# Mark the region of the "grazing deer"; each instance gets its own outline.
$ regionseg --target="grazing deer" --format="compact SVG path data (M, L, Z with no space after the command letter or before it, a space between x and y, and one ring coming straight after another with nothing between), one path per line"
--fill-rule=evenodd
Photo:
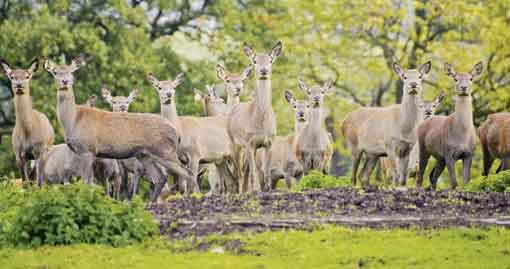
M226 129L226 120L225 116L206 117L178 116L175 101L175 94L176 88L183 80L183 74L181 73L173 80L159 80L150 73L149 80L157 91L160 97L161 115L174 124L182 135L182 146L190 161L190 166L194 175L198 175L199 165L211 163L216 165L216 168L221 178L232 178L227 176L228 174L227 161L231 159L231 147L229 138ZM195 177L192 182L180 182L185 184L189 184L191 191L199 192L198 181ZM234 185L230 181L228 185ZM216 188L214 185L210 187Z
M275 188L278 180L283 178L285 181L288 189L290 189L303 174L303 167L297 158L298 140L300 133L309 122L310 115L310 106L308 102L304 101L297 101L290 91L285 91L284 97L294 111L294 132L286 136L276 136L271 147L270 173L271 177L271 189ZM258 165L262 166L260 154L258 160Z
M226 115L228 111L227 105L225 103L223 99L218 96L214 88L214 85L206 85L207 94L195 89L194 93L195 100L201 103L203 107L205 116L215 116Z
M66 143L72 151L78 154L91 154L96 157L102 158L125 159L134 157L144 164L154 160L173 173L185 178L193 177L191 171L182 164L178 158L180 137L174 125L161 117L156 115L137 113L118 113L105 111L89 107L76 105L73 88L74 72L84 64L83 58L79 57L72 61L70 65L56 65L49 60L45 60L44 67L55 78L57 86L57 117L64 130ZM165 184L161 183L153 189L150 200L154 203Z
M421 124L418 129L419 155L419 171L416 186L421 187L427 163L431 155L437 160L436 165L431 173L430 178L431 187L435 190L438 177L447 165L451 183L451 188L455 189L457 185L455 167L455 162L459 159L463 161L463 179L465 184L469 183L472 158L476 143L475 127L473 121L472 102L471 91L473 79L480 75L483 69L483 64L479 61L469 73L456 73L451 65L446 62L445 69L446 74L455 80L455 89L456 95L455 112L448 116L434 116L430 117Z
M435 111L442 101L445 95L444 90L432 101L422 101L420 105L419 114L419 121L418 125L426 119L433 115L434 115ZM409 160L408 173L408 178L414 175L418 172L419 160L419 150L418 142L416 142L413 147L410 154ZM381 157L380 162L385 179L390 179L395 172L395 169L389 159L385 157Z
M15 126L13 130L12 137L13 149L16 156L16 163L20 170L23 182L25 182L35 175L39 181L40 177L37 173L37 163L40 156L54 143L54 131L47 117L43 114L33 109L31 100L29 83L31 78L38 68L39 61L36 59L32 61L28 69L12 69L6 61L0 59L0 65L7 76L11 83L11 90L14 97L15 115ZM33 160L35 165L34 170L30 169L30 160Z
M483 175L487 176L489 173L495 158L501 159L501 163L496 172L497 173L509 169L510 145L508 138L510 135L507 130L510 130L510 113L506 112L502 112L500 113L496 113L489 115L487 119L478 129L478 133L482 147L483 159Z
M304 174L307 174L311 170L317 170L327 174L329 173L331 160L333 152L332 139L330 135L323 126L323 102L324 96L331 87L332 85L332 80L327 80L322 87L317 85L310 88L301 80L299 80L299 87L308 97L310 105L311 103L310 114L310 121L302 129L299 133L297 155L299 160L303 167Z
M244 81L251 75L253 67L251 65L243 70L242 74L228 73L222 65L218 64L216 67L217 73L217 77L224 82L224 85L227 92L227 108L230 110L236 105L240 103L240 99L239 97L244 88Z
M422 81L431 69L431 64L429 60L417 70L415 69L405 70L397 64L392 65L394 70L403 82L403 94L402 103L393 105L386 107L362 107L352 112L347 116L342 125L342 132L346 140L347 147L351 152L353 161L352 182L355 186L357 179L357 171L363 152L366 156L366 161L362 170L362 179L365 186L369 185L369 179L373 169L376 164L379 157L387 155L395 168L398 163L398 174L394 173L394 181L400 180L400 184L405 185L406 183L409 154L416 141L416 124L419 118L418 112L422 87Z
M251 101L240 103L234 106L228 115L228 133L233 145L235 176L240 179L240 192L251 191L260 191L262 187L269 188L270 177L269 172L270 154L270 150L273 140L276 135L276 123L274 114L271 103L272 92L271 89L271 81L272 65L282 50L282 43L279 41L272 49L269 54L258 54L246 43L244 43L244 52L250 59L255 68L257 80L256 85L255 96ZM257 167L256 162L258 154L263 154L262 162L263 166L262 172ZM245 160L245 155L247 159L247 173L243 173ZM264 171L263 175L260 174Z

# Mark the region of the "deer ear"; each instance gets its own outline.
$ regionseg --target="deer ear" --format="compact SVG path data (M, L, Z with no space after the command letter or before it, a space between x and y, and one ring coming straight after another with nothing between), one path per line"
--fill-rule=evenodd
M176 87L181 84L184 80L184 73L180 72L182 73L179 73L173 81L174 86Z
M0 65L5 73L5 74L9 76L11 74L12 70L10 66L5 60L1 59L0 60Z
M73 72L80 68L84 65L85 65L85 61L82 55L80 55L72 60L71 64L72 72Z
M325 94L331 87L333 83L333 80L332 79L328 79L324 84L322 88L322 93Z
M298 79L298 83L299 87L304 93L308 94L310 93L309 89L305 83L305 82L300 79Z
M245 80L251 75L253 67L252 66L248 66L250 67L245 68L242 73L241 76L241 80Z
M157 78L151 73L149 73L148 78L149 81L153 86L154 87L157 89L158 89L158 86L159 82Z
M419 71L422 75L425 75L429 73L431 69L431 62L430 60L420 66Z
M445 63L444 66L444 70L447 75L453 78L455 78L456 74L455 70L454 70L453 66L448 63Z
M481 75L481 74L483 70L483 62L481 61L476 64L475 65L470 72L470 75L471 73L472 77L475 77Z
M194 89L194 100L197 101L202 101L203 99L203 93L198 90L199 89Z
M106 101L111 104L112 99L111 92L106 88L104 86L101 90L102 97L106 100L104 101Z
M250 45L246 42L244 42L243 45L243 50L246 56L247 56L253 61L255 57L256 56L254 51Z
M133 102L137 97L139 94L139 90L136 88L134 88L130 93L128 97L129 101L129 102Z
M217 96L216 93L214 85L206 85L206 89L207 89L209 95L216 96Z
M50 73L53 74L54 67L55 67L54 63L50 60L49 59L45 59L44 63L43 64L43 68Z
M393 66L392 64L393 69L398 76L401 77L404 75L404 71L402 67L397 63L393 63Z
M433 102L436 106L440 104L443 100L445 96L445 91L441 91L441 93L437 96L435 98Z
M280 54L282 50L283 46L281 41L278 41L278 42L272 49L269 55L271 58L271 62L275 62L274 61Z
M293 104L297 101L296 100L292 93L288 90L286 90L284 94L284 96L287 102L291 104Z
M36 72L39 66L39 60L40 59L36 58L30 63L29 69L28 67L28 70L31 75Z
M222 65L218 64L216 66L216 70L217 76L220 80L224 80L225 78L225 69Z

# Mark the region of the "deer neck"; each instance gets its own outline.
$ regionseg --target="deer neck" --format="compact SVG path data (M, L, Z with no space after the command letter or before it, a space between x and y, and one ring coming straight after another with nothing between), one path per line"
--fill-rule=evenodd
M455 128L461 131L465 131L470 129L473 125L472 101L472 98L469 94L469 96L457 96L455 106Z
M255 96L254 100L256 107L255 111L257 117L261 117L264 118L268 117L268 113L272 113L271 98L271 81L269 78L264 80L258 79L257 78Z
M72 130L75 122L76 114L76 108L74 92L72 87L70 87L65 90L58 90L57 95L57 111L58 119L64 130L66 134Z
M30 95L26 94L22 95L15 95L14 99L15 113L16 119L15 117L16 125L16 126L20 126L22 130L30 130L31 128L31 121L32 105L32 101Z
M294 128L294 133L297 134L303 130L307 123L305 122L301 122L296 120Z
M307 126L309 130L315 131L319 130L322 126L322 108L320 107L316 108L312 108L310 111L310 120Z
M400 108L400 130L401 134L408 134L413 132L418 121L419 113L418 108L419 110L419 103L420 99L418 95L414 95L404 94Z
M167 119L175 125L177 125L176 126L180 124L179 119L174 101L173 100L171 104L165 104L161 103L161 116Z

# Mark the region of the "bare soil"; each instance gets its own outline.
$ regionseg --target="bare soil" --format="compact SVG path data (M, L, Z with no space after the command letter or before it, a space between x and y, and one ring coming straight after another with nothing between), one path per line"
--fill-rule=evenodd
M489 226L493 225L510 227L510 193L474 193L450 191L401 190L375 190L369 191L350 188L312 190L300 193L277 191L248 195L185 197L153 205L148 208L160 222L160 231L172 238L181 238L191 236L203 236L215 233L225 234L232 232L254 231L258 232L283 229L313 229L323 224L345 225L351 227L392 228L406 228L410 227L425 228L440 228L466 226Z

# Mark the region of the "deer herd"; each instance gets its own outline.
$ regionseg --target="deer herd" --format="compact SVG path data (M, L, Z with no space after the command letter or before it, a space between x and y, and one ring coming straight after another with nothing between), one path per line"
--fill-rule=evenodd
M178 191L188 193L200 191L200 179L206 170L211 193L218 194L266 191L275 188L277 180L284 179L288 189L312 169L328 174L333 151L332 137L324 127L324 99L333 82L329 80L322 85L310 86L298 79L298 87L306 96L306 100L298 100L288 89L283 96L294 112L294 130L286 136L277 136L275 115L272 106L272 66L282 51L282 43L278 42L268 53L256 53L250 45L244 42L244 52L251 64L239 73L228 72L221 64L216 66L217 76L224 85L227 95L226 102L218 96L213 86L206 86L206 92L195 90L195 100L202 104L206 116L202 117L177 115L175 94L185 75L181 73L171 80L163 80L149 73L148 80L160 96L161 115L128 112L130 105L140 93L136 88L127 96L113 96L109 89L100 90L105 101L111 105L113 112L95 108L96 96L91 96L85 105L76 105L74 93L74 74L84 63L83 57L77 57L68 64L57 64L46 58L43 67L54 79L56 86L58 120L64 131L65 143L54 145L54 131L47 117L33 108L30 93L29 81L40 64L36 58L27 69L14 69L5 61L0 59L0 64L11 83L16 119L12 137L13 148L23 181L36 180L39 186L44 182L66 184L74 177L80 177L86 184L100 183L105 186L107 194L119 199L130 199L136 194L141 179L148 180L152 187L150 200L154 202L166 186L168 175L172 176ZM451 65L445 64L445 73L454 80L455 112L447 116L434 116L434 111L445 96L444 91L431 102L422 101L422 82L432 69L430 60L418 68L406 70L396 63L392 67L403 83L402 103L384 107L362 107L348 114L340 127L352 157L352 184L356 186L359 164L365 159L360 173L362 186L368 186L371 173L379 160L396 185L405 186L409 173L414 170L417 174L416 187L421 188L425 171L430 155L437 159L430 175L430 186L435 189L440 175L447 166L452 188L457 187L455 163L458 159L463 161L462 177L466 184L469 180L473 154L476 142L471 95L473 82L482 72L482 62L477 63L469 73L457 73ZM478 131L483 150L484 174L488 174L494 159L499 158L502 162L499 170L508 168L510 153L510 113L497 113L489 116ZM250 101L241 102L239 97L244 92L244 84L253 72L256 77L255 89Z

